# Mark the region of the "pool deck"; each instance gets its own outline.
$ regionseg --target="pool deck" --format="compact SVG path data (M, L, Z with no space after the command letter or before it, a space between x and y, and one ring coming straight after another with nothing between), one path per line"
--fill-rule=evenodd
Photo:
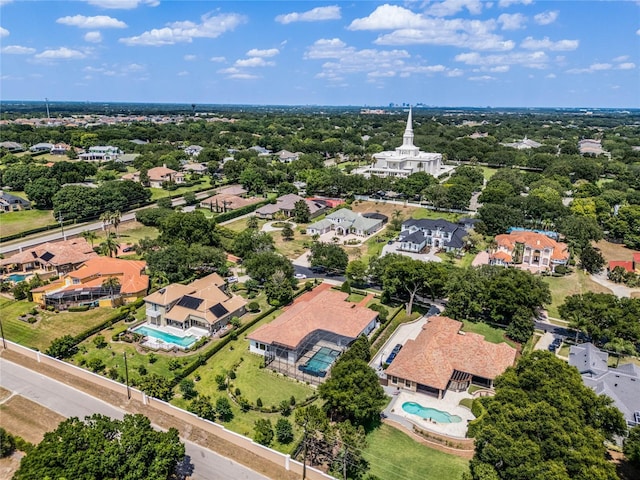
M459 392L447 391L444 398L440 400L431 396L402 389L398 395L396 389L388 387L384 389L393 397L391 401L384 411L389 418L412 430L414 425L421 429L428 430L453 437L464 438L467 430L467 423L475 418L469 409L458 404L464 398L473 398L466 392ZM415 402L424 407L437 409L462 418L462 422L454 423L442 423L426 420L419 416L405 412L401 406L406 402Z
M203 329L195 327L191 327L186 330L179 329L174 327L153 325L148 323L144 323L132 329L135 333L135 329L143 326L155 330L163 332L182 338L190 336L195 337L196 341L203 336L209 336L209 332ZM177 348L180 350L184 350L188 348L148 336L147 339L141 344L147 347L156 350L163 350L168 351Z

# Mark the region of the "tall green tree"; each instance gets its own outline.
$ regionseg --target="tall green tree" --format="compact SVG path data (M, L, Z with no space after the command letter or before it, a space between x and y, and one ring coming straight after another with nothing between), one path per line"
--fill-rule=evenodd
M296 223L308 223L310 220L311 213L308 205L305 200L299 200L294 204L294 208L293 217Z
M338 245L330 243L318 242L314 242L310 248L309 262L312 267L323 266L330 272L339 273L343 273L348 265L348 256L345 250Z

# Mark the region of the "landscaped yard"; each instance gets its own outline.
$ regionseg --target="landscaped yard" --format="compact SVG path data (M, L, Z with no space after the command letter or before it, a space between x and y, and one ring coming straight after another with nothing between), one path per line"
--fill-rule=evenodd
M118 239L121 244L134 244L146 237L152 238L157 238L159 234L157 227L146 226L136 221L121 223L118 227ZM94 241L94 245L97 245L105 239L107 235L107 231L96 230L96 234L99 238ZM110 227L109 232L114 233L114 229Z
M468 460L431 449L413 439L404 433L390 426L384 424L367 436L368 445L364 452L364 458L370 462L370 473L380 479L391 480L459 480L468 467Z
M160 198L176 195L181 195L187 192L201 190L211 186L210 179L209 177L203 177L203 182L199 184L188 187L180 187L175 190L170 191L160 188L148 188L152 195L150 200L154 201Z
M551 290L552 301L547 309L549 317L560 318L558 311L558 307L562 304L567 296L574 294L581 294L589 291L597 293L613 293L608 288L596 283L586 274L582 270L577 270L573 273L563 277L554 277L546 276L541 278L548 284Z
M492 326L481 322L476 322L476 323L465 320L463 322L463 331L468 332L476 333L484 336L487 341L496 344L505 342L509 344L510 346L515 347L516 344L506 338L504 330Z
M4 213L0 214L0 236L4 237L44 226L55 224L55 220L51 210L41 210L34 209Z
M23 345L44 351L48 348L52 340L67 334L76 335L106 320L116 310L109 308L97 308L82 312L67 312L55 313L43 310L37 310L41 319L36 323L32 324L19 320L19 316L28 312L37 306L32 302L11 300L6 298L0 298L0 315L3 321L4 333L7 339Z
M413 205L402 205L381 201L355 201L352 205L352 211L360 213L380 213L386 215L391 221L395 211L400 211L404 221L411 218L420 219L427 219L425 218L435 219L442 218L451 221L456 221L460 215L444 212L439 212Z

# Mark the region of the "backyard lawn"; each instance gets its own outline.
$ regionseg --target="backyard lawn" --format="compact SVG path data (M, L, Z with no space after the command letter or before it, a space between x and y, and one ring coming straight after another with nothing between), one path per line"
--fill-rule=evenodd
M613 293L609 289L591 280L589 276L579 269L573 273L563 277L554 277L546 276L541 278L549 285L551 291L552 301L547 309L549 317L560 318L558 311L558 307L562 304L567 296L575 294L581 294L585 292L606 293Z
M109 308L97 308L82 312L67 312L55 313L37 309L40 319L37 323L32 324L19 320L19 316L28 312L37 306L32 302L11 300L4 298L0 298L0 315L3 321L4 334L6 338L19 344L44 351L48 348L52 340L67 334L76 335L106 320L116 310Z
M167 197L175 195L181 195L187 192L200 190L208 187L212 187L210 181L210 177L203 177L203 182L199 184L194 185L190 187L180 187L175 190L170 191L160 188L148 188L152 195L150 200L154 201L160 198Z
M157 227L146 226L136 221L121 223L118 227L118 239L121 244L134 244L146 237L152 238L157 238L159 234ZM94 245L97 245L105 239L107 235L107 231L96 230L96 234L98 239L94 241ZM114 233L114 229L110 227L109 232Z
M476 323L465 320L463 322L463 331L475 333L483 335L488 342L497 344L505 342L515 348L515 343L505 338L504 334L505 334L504 330L492 326L485 323L479 322Z
M459 480L468 467L468 461L462 458L440 452L429 448L413 439L404 433L390 426L384 424L367 436L368 445L364 452L364 457L370 464L369 473L381 479L390 480Z
M0 236L8 236L36 228L47 226L56 223L51 210L41 210L34 209L4 213L0 214Z

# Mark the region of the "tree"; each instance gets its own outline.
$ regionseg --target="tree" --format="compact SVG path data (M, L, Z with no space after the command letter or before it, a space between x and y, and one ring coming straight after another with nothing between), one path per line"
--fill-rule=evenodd
M198 203L197 198L194 192L189 191L184 193L183 198L186 205L194 205Z
M391 295L396 295L407 302L406 309L407 315L411 315L415 298L417 294L423 291L428 281L424 262L406 257L402 257L402 259L388 265L382 277L383 289Z
M163 209L170 209L173 207L173 203L171 198L169 197L162 197L157 200L156 203L157 207ZM138 213L135 215L138 215L139 211ZM167 212L167 214L169 213L171 212Z
M111 297L113 297L113 296L115 292L120 290L120 282L118 278L114 276L115 277L109 277L104 280L103 281L101 285L102 288L108 290Z
M358 359L352 359L344 361L338 360L331 369L331 376L325 383L321 384L318 390L321 398L325 401L325 407L334 419L348 419L355 425L362 425L368 428L373 426L379 419L380 413L387 401L384 391L380 385L377 373L362 360Z
M182 394L182 397L187 400L191 400L198 395L197 389L196 391L194 381L186 378L181 380L179 384L180 389Z
M347 267L348 261L348 256L345 250L338 245L330 243L318 242L314 242L310 249L309 262L312 267L323 266L330 272L337 273L343 273Z
M206 420L215 421L216 416L216 412L211 402L211 398L208 396L198 396L191 401L186 409L191 412Z
M287 241L292 240L294 237L294 232L290 224L286 223L282 229L281 234L284 240Z
M267 251L251 255L244 263L247 274L254 279L262 283L272 278L277 271L282 272L286 278L293 279L294 269L290 260L283 256L277 253Z
M103 242L99 246L101 253L110 257L113 257L118 251L119 245L113 233L109 233Z
M86 230L81 233L82 237L87 241L91 243L92 249L94 245L94 241L98 238L96 233L92 230Z
M355 260L348 263L345 273L348 279L355 284L360 285L365 283L367 278L367 274L368 268L365 262L361 260Z
M338 424L335 430L337 440L334 449L335 452L330 466L330 470L335 477L346 479L360 479L364 477L369 467L368 461L363 457L363 453L367 446L365 429L361 426L355 427L348 420Z
M293 299L294 293L291 276L287 276L287 274L280 270L276 270L273 274L264 284L265 294L270 304L276 306L288 305Z
M233 241L232 249L235 254L245 259L256 253L269 252L274 250L274 241L272 236L265 232L261 232L257 230L257 218L256 220L256 228L247 227L247 229L239 233ZM253 219L257 217L249 217Z
M24 190L29 200L35 203L38 208L45 209L51 209L53 206L53 197L61 188L60 183L54 178L40 177L25 185Z
M10 434L3 428L0 427L0 458L4 458L10 456L14 452L16 448L15 441L14 437Z
M294 220L298 223L308 223L310 220L311 213L308 205L305 200L298 200L294 205L294 209L293 216Z
M146 394L152 397L168 402L173 396L172 384L170 380L157 374L153 373L145 376L139 381L139 388Z
M580 254L580 264L581 268L585 269L588 273L592 274L596 274L602 271L606 262L606 261L600 252L590 245L586 245L582 250Z
M268 446L272 443L274 436L273 428L272 424L270 420L261 418L255 421L254 426L254 433L253 440L258 443L262 445Z
M472 479L576 479L581 480L617 478L614 465L607 460L604 440L624 433L626 426L622 414L613 406L610 398L596 395L594 391L584 385L577 370L548 352L536 351L521 358L516 366L510 368L495 381L496 396L480 400L487 411L470 425L475 437L476 452L470 466Z
M175 428L171 428L166 432L154 430L148 418L140 414L124 416L123 420L117 420L97 414L82 420L74 417L64 421L54 431L46 433L43 440L22 459L19 469L13 477L17 480L45 479L49 478L62 479L89 478L97 480L107 480L115 478L146 479L170 479L174 473L175 468L185 455L185 448Z
M628 436L624 442L624 452L626 459L637 467L640 467L640 425L635 425L629 432Z
M284 418L280 418L276 423L275 428L275 433L276 439L279 443L284 444L290 444L294 437L293 432L293 428L291 422Z
M216 401L215 409L217 414L221 421L226 422L231 420L234 416L229 401L226 397L219 397Z
M67 358L75 354L77 350L75 338L70 335L66 335L54 339L49 347L45 352L46 354L55 358L62 359Z
M254 230L258 229L258 218L254 215L250 215L247 219L246 225L247 229Z
M202 211L186 212L174 212L168 215L159 226L161 232L160 237L161 242L168 244L181 240L188 246L197 243L210 246L219 246L219 237L215 227L215 222L208 220Z

